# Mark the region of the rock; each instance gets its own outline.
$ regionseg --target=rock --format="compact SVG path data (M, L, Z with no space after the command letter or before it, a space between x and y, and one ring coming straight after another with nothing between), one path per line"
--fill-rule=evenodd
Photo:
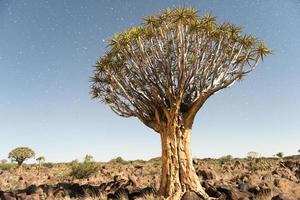
M115 175L113 178L114 182L118 182L123 178L119 175Z
M260 198L265 197L266 198L267 197L271 197L272 193L272 190L269 188L260 188L260 189L257 194L257 197L262 197Z
M37 190L38 189L36 185L31 185L25 189L27 195L29 195L34 194Z
M181 200L203 200L203 198L202 198L194 192L184 192L186 193L182 196Z
M116 200L119 198L117 196L111 193L110 192L107 196L107 200Z
M13 194L12 192L6 192L0 191L0 199L3 200L16 200L16 198Z
M279 187L280 183L280 178L279 180L278 178L274 180L274 186Z
M272 173L273 175L277 175L282 178L288 179L292 181L296 181L295 182L297 181L297 177L295 175L290 169L286 168L277 168L273 170Z
M141 165L136 165L133 167L137 170L139 169L142 170L143 168L143 166Z
M210 186L204 191L211 197L217 198L221 197L222 194L218 191L217 190L217 189L212 186Z
M232 190L234 189L227 186L219 186L218 188L217 186L217 191L218 191L226 195L226 199L229 200L237 200L239 198L235 191L236 190Z
M283 161L282 164L286 167L293 171L296 167L297 169L298 162L297 162L290 160L285 160L287 161Z
M300 179L300 169L299 169L295 171L295 174L298 179Z
M242 179L243 183L248 183L249 182L249 178L246 176L245 175Z
M199 170L197 173L197 175L202 177L204 181L205 180L210 180L215 179L215 176L212 171L204 170Z
M195 159L193 159L193 165L198 165L198 161Z
M114 194L117 198L118 199L129 199L129 193L128 189L121 188L117 190Z
M249 192L255 195L258 195L260 191L260 187L256 186L254 187L252 187L248 189Z
M280 194L279 194L271 198L273 199L270 200L297 200L297 199L287 194L282 193Z
M241 183L238 188L240 188L238 189L242 192L248 192L249 188L249 185L245 183Z
M262 179L264 181L268 182L272 181L272 175L271 174L267 174L263 176Z

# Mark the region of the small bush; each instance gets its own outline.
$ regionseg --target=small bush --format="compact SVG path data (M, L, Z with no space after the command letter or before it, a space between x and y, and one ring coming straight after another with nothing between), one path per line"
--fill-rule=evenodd
M221 157L218 159L222 162L228 162L233 160L233 157L231 155L228 155Z
M54 167L55 164L54 164L50 162L47 162L43 164L43 166L50 169Z
M125 160L121 157L117 157L117 158L111 160L110 162L114 163L123 164L124 165L130 163L130 162Z
M92 161L92 159L85 159L85 161L81 163L74 161L71 164L71 171L70 176L77 179L82 179L87 178L97 173L98 171L98 166L96 162Z
M2 163L4 164L0 164L0 170L7 171L16 167L16 164L12 163Z

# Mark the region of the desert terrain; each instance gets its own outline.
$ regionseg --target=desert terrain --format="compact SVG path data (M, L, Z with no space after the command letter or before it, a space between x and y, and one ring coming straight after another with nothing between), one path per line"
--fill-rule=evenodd
M95 199L102 200L106 199L115 200L120 199L124 200L129 199L162 199L156 196L156 192L159 186L160 174L160 158L155 158L148 161L139 160L131 161L126 161L119 157L108 162L90 162L94 165L86 165L87 163L75 161L68 163L43 163L42 165L34 164L23 165L22 170L18 170L14 164L8 163L4 163L0 164L0 196L1 200L10 200L19 199L23 200L54 199ZM282 158L255 158L239 159L226 156L219 159L194 159L193 163L198 176L207 193L214 199L235 200L295 200L300 199L300 156L293 156ZM183 199L190 199L187 194Z

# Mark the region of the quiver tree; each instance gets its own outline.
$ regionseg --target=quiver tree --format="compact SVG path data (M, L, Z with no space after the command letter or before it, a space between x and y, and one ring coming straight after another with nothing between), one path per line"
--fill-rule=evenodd
M45 157L43 156L38 156L40 157L36 158L36 160L38 163L38 175L40 172L40 170L42 166L42 164L45 160Z
M186 191L194 191L206 198L208 197L202 188L193 166L190 150L190 141L192 125L196 114L207 99L218 91L232 85L254 69L257 64L266 55L271 51L265 47L263 42L250 35L241 34L241 28L228 23L218 24L214 16L206 15L200 18L194 8L178 8L173 10L168 9L157 15L146 17L142 25L117 34L110 42L108 52L97 61L92 79L92 87L91 92L94 97L109 105L113 112L123 117L137 117L140 121L160 134L162 151L162 166L160 187L159 194L172 199L178 199Z
M31 149L27 147L19 147L14 149L9 153L9 154L8 158L11 159L12 162L17 162L18 166L19 171L20 170L24 161L28 159L33 158L35 156L35 152Z
M250 159L254 159L259 157L259 154L256 152L252 151L247 153L247 158Z
M284 152L280 152L276 154L277 157L281 159L282 159L284 154L282 153Z

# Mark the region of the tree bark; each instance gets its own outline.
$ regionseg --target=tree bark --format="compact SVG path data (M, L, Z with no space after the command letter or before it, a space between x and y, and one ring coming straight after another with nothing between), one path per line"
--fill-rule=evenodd
M188 191L195 192L201 195L203 198L208 199L209 197L204 190L201 185L192 163L192 159L190 149L190 145L191 129L179 125L175 123L170 124L161 132L162 160L161 180L160 185L159 194L171 200L179 200L184 193Z
M22 166L23 162L17 161L17 174L20 175L23 173L23 164Z

